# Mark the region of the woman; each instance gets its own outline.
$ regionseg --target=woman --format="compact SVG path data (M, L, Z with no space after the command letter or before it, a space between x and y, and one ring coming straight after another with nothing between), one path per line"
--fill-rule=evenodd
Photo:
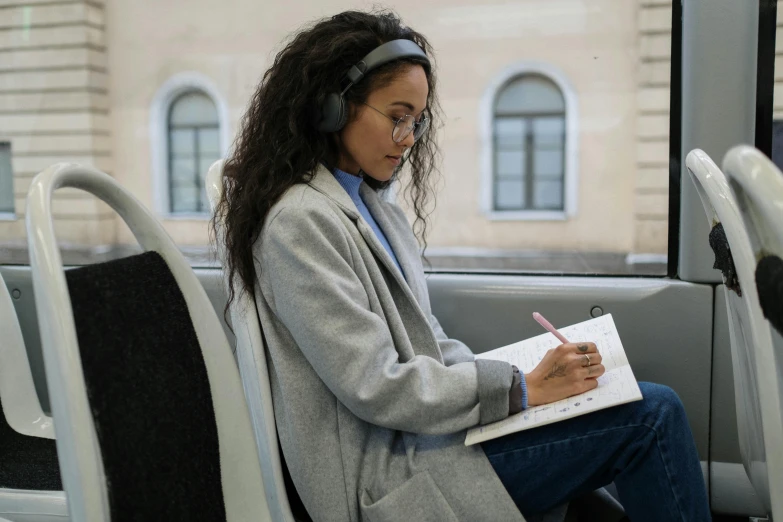
M681 403L671 389L642 382L644 400L468 447L464 445L466 428L497 421L532 405L551 402L594 388L604 369L595 344L565 344L549 352L536 369L524 376L506 362L476 359L466 345L448 338L431 312L418 242L402 210L379 195L407 167L407 191L422 242L437 150L431 129L439 120L430 44L391 13L346 12L318 22L296 34L274 60L253 97L234 150L225 167L225 190L215 219L225 240L228 273L237 290L254 296L266 338L277 428L286 462L307 510L315 520L417 520L514 521L549 508L614 481L632 521L710 520L706 493L695 447Z

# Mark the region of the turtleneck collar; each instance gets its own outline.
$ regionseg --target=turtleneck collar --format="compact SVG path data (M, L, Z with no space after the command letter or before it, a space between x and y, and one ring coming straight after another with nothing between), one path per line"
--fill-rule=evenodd
M359 198L359 193L360 187L363 181L363 176L356 176L343 171L335 167L332 170L333 175L351 197L353 199Z

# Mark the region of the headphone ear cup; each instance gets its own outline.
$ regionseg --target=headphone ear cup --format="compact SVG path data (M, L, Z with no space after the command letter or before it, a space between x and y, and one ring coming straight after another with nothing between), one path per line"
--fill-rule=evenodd
M342 96L338 96L339 100L339 106L338 119L335 131L339 131L344 127L347 122L348 116L348 111L346 105L345 98Z
M341 129L345 123L344 98L336 93L329 93L324 101L321 110L321 118L319 124L319 131L324 132L335 132Z

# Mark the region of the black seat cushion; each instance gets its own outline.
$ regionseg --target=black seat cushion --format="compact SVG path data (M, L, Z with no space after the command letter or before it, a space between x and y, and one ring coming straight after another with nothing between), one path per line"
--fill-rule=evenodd
M136 520L219 521L226 519L222 490L217 429L207 372L197 337L183 296L165 261L155 251L71 270L66 273L73 309L86 385L107 478L112 522Z
M62 491L62 487L55 441L53 440L23 435L13 430L6 420L0 404L0 488L30 490Z
M761 307L765 316L779 333L783 336L783 259L774 255L767 255L760 260L757 265L755 275L757 288Z
M712 229L709 235L709 243L715 255L714 269L719 269L722 273L726 287L732 290L742 297L742 293L738 278L729 243L722 224L718 223Z

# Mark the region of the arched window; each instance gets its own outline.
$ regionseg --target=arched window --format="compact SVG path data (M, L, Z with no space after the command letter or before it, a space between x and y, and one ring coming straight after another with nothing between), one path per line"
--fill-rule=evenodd
M206 93L194 90L179 95L170 105L167 119L168 153L168 205L170 214L200 214L209 212L204 180L209 166L221 157L220 136L220 124L216 105Z
M493 111L492 212L517 211L564 211L566 201L566 104L562 91L552 80L540 74L526 74L512 78L502 86L495 97Z
M150 107L149 131L154 204L156 211L163 219L186 220L207 220L210 215L204 187L204 178L212 162L227 155L229 140L228 106L216 84L207 76L195 71L184 71L171 76L160 87L153 98Z

